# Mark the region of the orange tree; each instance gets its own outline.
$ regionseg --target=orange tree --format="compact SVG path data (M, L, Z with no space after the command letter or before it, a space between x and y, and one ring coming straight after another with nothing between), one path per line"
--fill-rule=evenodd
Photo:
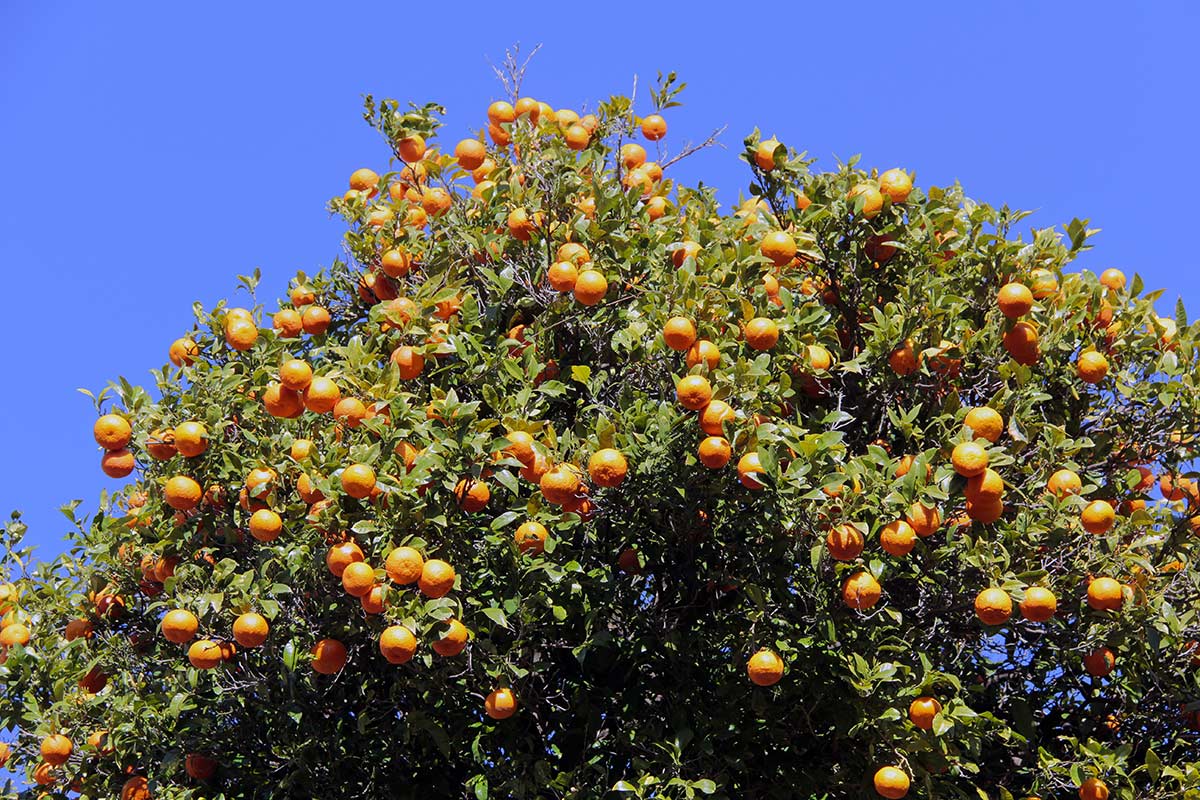
M1172 798L1197 795L1197 566L1200 493L1189 478L1200 420L1196 325L1157 316L1139 278L1066 270L1092 233L1083 222L1015 235L1023 213L969 201L958 188L915 188L905 171L865 172L852 161L828 173L775 139L746 138L751 198L726 214L711 191L672 185L666 121L680 88L668 75L643 118L620 96L584 116L518 96L487 108L487 135L436 148L440 109L366 100L366 117L393 149L386 170L357 170L331 208L347 220L346 260L295 280L285 301L258 301L256 278L243 278L251 307L196 308L196 328L172 345L154 395L122 381L96 396L101 466L112 477L136 476L76 523L69 553L49 563L32 560L17 517L4 531L11 583L0 589L3 615L0 715L12 734L1 755L41 793L101 797L711 797Z

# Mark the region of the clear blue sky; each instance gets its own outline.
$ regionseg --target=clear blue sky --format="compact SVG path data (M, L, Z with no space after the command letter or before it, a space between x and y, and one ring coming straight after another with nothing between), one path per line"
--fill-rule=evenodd
M1083 266L1141 272L1149 286L1169 288L1159 310L1172 309L1176 295L1200 311L1195 229L1197 100L1194 53L1200 10L1188 3L925 2L779 3L795 11L770 12L768 3L723 5L719 16L694 3L508 4L360 2L349 5L292 3L102 3L62 1L0 4L0 267L4 295L0 327L0 515L21 507L44 556L58 552L66 525L56 508L74 497L91 509L106 484L90 431L95 411L76 387L98 389L118 374L145 383L148 369L165 364L168 344L190 325L193 300L211 304L234 291L236 274L263 268L263 298L279 294L294 271L327 263L339 253L340 229L322 209L358 166L384 167L385 149L360 118L361 93L443 103L449 110L445 137L452 142L481 124L487 104L502 94L488 67L513 43L545 45L528 75L527 92L554 105L580 108L673 68L689 82L684 107L669 113L669 143L701 137L722 124L734 152L754 125L820 158L820 165L861 152L864 165L915 169L920 184L962 181L971 197L1038 211L1040 226L1088 216L1103 231ZM731 151L711 150L680 165L676 178L716 185L727 202L746 186L748 176Z

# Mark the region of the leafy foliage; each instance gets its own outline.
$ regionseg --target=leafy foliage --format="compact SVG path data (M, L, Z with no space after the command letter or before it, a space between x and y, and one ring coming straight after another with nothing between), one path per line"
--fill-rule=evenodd
M970 201L958 186L909 190L852 162L818 173L805 155L755 134L745 140L751 199L725 214L711 190L676 187L630 146L639 126L630 98L614 97L589 118L528 103L491 108L489 164L426 149L442 108L366 100L365 117L395 151L394 171L358 173L330 209L347 219L346 259L296 281L287 301L258 303L258 275L241 278L254 308L196 308L196 326L156 377L158 399L122 380L95 397L97 409L129 420L137 474L88 519L64 509L77 528L70 552L49 563L33 559L17 516L3 532L12 584L0 592L6 614L0 716L16 736L10 761L49 791L117 797L132 775L146 775L153 797L872 797L878 768L898 766L921 797L1065 796L1096 776L1119 798L1197 797L1197 566L1200 496L1189 479L1200 419L1196 325L1157 317L1141 281L1066 270L1094 232L1083 222L1017 235L1024 213ZM1004 500L979 501L954 448L973 439L967 411L986 405L1004 421L982 444ZM1045 621L980 622L976 594L999 587L1018 605L1034 586L1053 591L1058 611ZM395 580L388 556L401 545L452 565L457 577L448 594ZM354 403L321 410L317 391L294 397L277 384L286 361L300 358ZM327 567L328 554L352 541L375 571L376 592L360 602ZM682 316L720 353L713 365L667 346L663 329ZM917 504L937 511L939 525L900 555L892 538ZM879 604L852 610L841 597L846 578L865 569L883 588ZM676 403L676 384L691 373L708 379L714 404L697 413ZM602 300L552 287L547 272L603 274ZM262 645L232 646L234 620L254 611L270 625ZM379 640L394 625L416 635L412 660L391 664ZM1091 577L1119 580L1119 609L1098 611L1087 602ZM558 499L536 472L567 464L585 487ZM588 460L609 447L625 456L628 474L599 482ZM722 468L702 464L696 447L709 434L727 438L734 457ZM344 643L347 663L325 675L312 668L318 640ZM1007 316L996 297L1012 281L1030 287L1032 308ZM42 767L42 740L60 732L75 744L62 766ZM860 554L831 558L832 536L847 523L866 541ZM199 628L169 642L159 621L172 609L188 610ZM1120 511L1109 529L1087 533L1088 505L1101 498ZM674 107L683 87L672 72L653 93L655 110ZM909 719L909 703L930 695L940 704L926 730ZM1085 656L1109 647L1116 667L1105 677L1088 674ZM1048 478L1065 468L1082 478L1078 492L1047 492ZM1109 371L1096 381L1076 366L1088 353L1104 353ZM488 715L496 688L511 688L517 712ZM769 653L751 682L746 665L764 647L783 658L777 683ZM471 631L461 654L435 652L455 635L453 619ZM269 536L251 517L264 508L280 515L282 532ZM184 456L187 421L203 424L199 455ZM549 531L543 548L518 542L532 519ZM214 663L188 658L198 640L218 643ZM191 504L170 480L191 477L204 495ZM254 320L249 344L238 339L244 317Z

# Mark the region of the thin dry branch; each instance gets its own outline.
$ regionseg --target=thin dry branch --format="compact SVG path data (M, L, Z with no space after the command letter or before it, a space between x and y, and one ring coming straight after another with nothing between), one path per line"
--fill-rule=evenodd
M540 51L542 44L537 44L528 55L523 62L518 63L518 58L520 51L520 46L518 42L511 50L506 50L504 59L499 67L489 61L489 64L514 104L519 97L526 72L534 56Z
M719 146L724 147L724 144L719 141L719 137L725 132L728 126L723 126L711 133L703 142L694 145L689 142L685 143L683 150L678 154L664 162L662 166L664 169L677 162L695 153L712 146Z

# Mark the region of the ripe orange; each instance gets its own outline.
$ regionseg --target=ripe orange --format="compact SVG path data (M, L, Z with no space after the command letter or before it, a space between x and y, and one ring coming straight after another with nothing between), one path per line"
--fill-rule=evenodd
M1008 621L1012 613L1012 603L1011 598L1003 589L993 587L981 591L977 596L974 603L976 616L986 625L993 626L1000 625Z
M225 328L225 338L228 345L233 349L239 351L245 351L251 349L257 340L258 336L258 329L254 323L244 319L238 318L227 321Z
M1094 777L1086 779L1080 787L1079 792L1080 800L1108 800L1109 796L1109 790L1106 784L1099 779Z
M1096 351L1087 351L1080 354L1076 363L1077 376L1086 383L1091 384L1099 383L1107 374L1109 367L1107 358L1102 354Z
M881 796L890 800L899 800L907 795L910 785L910 780L906 773L894 766L883 766L875 774L873 780L875 791Z
M291 359L286 361L280 366L279 373L280 383L289 390L300 392L307 389L313 378L312 370L308 363L300 359Z
M603 274L595 270L588 269L579 273L573 288L575 299L581 304L587 306L594 306L604 299L607 292L608 284Z
M344 469L340 479L343 490L351 497L358 499L364 499L370 496L376 486L377 480L374 470L370 466L363 464L353 464Z
M784 662L778 654L764 647L751 656L747 663L747 673L751 682L760 687L767 687L776 684L782 677L784 669Z
M1102 646L1085 655L1083 660L1086 671L1096 677L1106 677L1115 666L1115 654L1110 648Z
M768 172L775 168L775 153L780 144L778 140L773 137L772 138L760 141L756 147L754 153L754 160L756 165L761 169Z
M174 430L176 448L180 454L186 457L196 457L204 453L208 447L208 432L202 423L190 421L177 425Z
M620 156L622 163L627 170L631 170L645 163L647 156L645 149L640 145L634 142L630 142L623 145L620 150Z
M396 146L397 151L403 161L407 163L413 163L418 162L424 158L426 150L426 145L422 136L414 133L404 137L397 141Z
M359 399L355 397L343 397L334 405L333 414L335 420L349 428L356 428L360 426L362 421L367 415L366 405Z
M291 308L284 308L276 312L272 318L272 325L281 338L293 338L299 336L303 329L301 312Z
M421 575L425 560L417 549L407 546L401 546L393 549L387 557L385 564L386 571L390 579L400 585L410 585L417 582Z
M189 647L187 656L193 667L203 670L213 669L222 662L222 650L220 645L212 640L203 639L195 642Z
M185 758L185 770L187 774L195 780L206 781L210 779L215 773L217 767L217 763L213 758L197 753L190 753Z
M128 448L119 450L105 451L101 458L101 468L106 476L117 479L123 478L132 473L136 465L136 458Z
M484 481L468 478L463 478L455 486L454 494L456 502L461 509L469 513L475 513L483 510L487 505L490 499L490 489Z
M1114 268L1108 268L1102 273L1099 280L1102 285L1114 291L1119 291L1125 288L1126 282L1126 277L1122 271Z
M347 541L334 545L327 551L326 560L327 569L335 576L341 578L347 566L353 563L364 561L364 554L357 544L351 541Z
M1111 529L1115 521L1115 511L1112 505L1104 500L1095 500L1088 504L1081 513L1081 523L1086 531L1095 535L1103 535Z
M1062 499L1069 495L1078 494L1082 488L1081 478L1070 469L1058 469L1047 482L1047 491L1056 497Z
M18 645L24 646L28 644L31 639L31 631L28 626L23 623L17 622L13 622L4 626L0 633L0 647L6 648Z
M311 335L320 335L325 333L331 323L331 317L329 311L323 307L315 304L307 306L302 315L302 322L304 331Z
M610 448L606 448L593 453L588 462L588 471L593 483L600 487L614 488L620 485L625 478L628 471L628 465L625 457L620 451Z
M438 559L431 559L424 562L418 585L419 590L428 597L436 599L444 596L452 590L457 576L452 566L446 562Z
M694 241L689 240L685 240L680 243L680 246L672 251L672 261L676 267L682 267L685 261L689 257L695 259L700 253L702 249L700 244Z
M264 392L262 399L264 407L268 413L274 417L292 419L300 416L303 412L305 407L300 393L276 383L271 383Z
M350 177L349 185L352 190L373 193L378 185L379 177L375 172L367 168L361 168L354 171Z
M957 473L965 477L971 477L983 473L988 465L988 453L986 449L975 442L964 442L956 445L952 451L951 462Z
M667 130L667 123L660 114L652 114L643 119L641 127L641 132L646 139L652 141L658 141L665 137Z
M268 509L259 509L252 514L248 524L251 535L257 540L263 542L270 542L275 540L282 531L282 518L275 512Z
M1092 580L1089 584L1087 590L1087 598L1089 606L1094 610L1103 611L1116 611L1121 609L1124 601L1122 585L1114 579L1106 577L1100 577Z
M969 519L985 524L995 523L1003 515L1005 508L1003 501L997 497L981 497L974 500L968 498L965 508L965 512Z
M443 623L447 626L439 638L432 642L431 647L438 655L445 657L453 657L459 655L466 647L469 636L469 631L459 620L452 618Z
M34 769L33 778L35 783L39 785L46 786L54 784L57 778L50 763L42 762ZM122 800L132 800L126 797L123 789L122 794ZM148 800L149 795L144 795Z
M864 548L864 536L854 524L844 523L830 529L826 537L826 545L832 558L839 561L851 561L857 558L862 552Z
M391 625L381 633L379 640L379 648L381 653L389 663L396 665L407 663L412 658L416 651L418 643L412 632L406 627L402 625Z
M514 539L521 553L536 555L544 552L545 543L548 537L548 530L540 523L533 520L528 520L517 528Z
M914 699L910 704L908 714L910 719L915 726L923 730L931 730L935 716L942 710L942 706L936 698L928 696L921 696Z
M879 214L883 206L883 196L878 187L871 183L863 182L854 186L847 194L847 199L851 201L853 207L867 219L872 219Z
M724 423L734 420L736 415L732 408L722 400L713 400L702 407L699 417L699 421L702 431L710 436L724 436Z
M320 674L331 675L340 671L346 664L348 657L346 647L337 639L325 638L316 642L310 651L312 668Z
M547 275L547 283L558 292L568 292L573 290L578 279L578 271L575 265L567 261L557 261L548 268Z
M52 766L59 766L66 763L74 749L71 740L62 734L56 733L48 736L43 739L40 746L40 752L44 761Z
M163 618L160 625L164 638L173 643L180 644L185 643L194 638L198 629L198 621L194 614L184 609L175 609L168 612Z
M756 452L749 452L740 457L737 467L739 480L743 486L750 490L757 491L765 489L767 485L756 476L766 473Z
M385 611L387 606L386 602L387 590L386 586L379 584L375 584L368 592L359 597L360 604L365 614L376 615L381 614Z
M1003 315L1011 319L1016 319L1028 313L1032 309L1034 298L1031 290L1022 283L1012 282L1003 286L999 291L997 298L997 305Z
M469 172L478 168L483 164L487 154L485 145L477 139L462 139L455 147L454 154L460 167Z
M404 380L412 380L420 376L423 371L425 360L424 356L410 345L401 345L393 350L390 357L391 362L398 367L399 377Z
M173 430L156 430L148 436L146 442L146 450L155 460L167 460L178 454L174 445L174 435Z
M707 378L699 375L689 375L680 380L676 385L677 402L685 408L691 410L700 410L709 405L712 397L712 388Z
M918 536L925 537L932 535L939 529L941 522L940 512L936 506L926 506L919 502L914 502L909 508L905 519Z
M559 464L543 474L539 482L541 491L547 502L556 505L562 505L572 500L580 492L581 484L579 473L570 465L566 464Z
M90 639L94 633L92 624L88 619L78 618L68 622L64 630L64 640L71 641L81 638Z
M688 318L676 316L669 319L665 325L663 331L664 340L669 348L678 352L688 351L696 341L697 333L694 325Z
M793 238L784 231L773 231L765 235L760 244L760 253L771 261L776 267L787 265L796 256L797 246Z
M568 263L578 267L583 265L591 261L591 257L589 252L585 246L577 242L569 241L560 246L556 252L556 261Z
M748 346L755 350L762 351L770 350L777 343L779 336L779 328L773 320L762 317L758 317L747 322L743 331L743 336Z
M732 454L730 442L722 436L709 436L702 440L698 448L698 457L702 464L711 469L720 469L728 464Z
M412 264L412 258L407 252L399 248L392 248L383 253L380 260L380 266L384 274L392 278L402 278L410 271Z
M485 711L489 717L498 720L507 719L515 713L517 706L517 699L510 688L498 688L491 691L485 700Z
M503 455L516 459L524 465L528 465L532 463L535 457L534 439L529 433L522 431L510 431L504 434L504 438L510 443L502 450Z
M1024 598L1019 605L1023 618L1032 622L1044 622L1050 619L1055 615L1057 608L1056 596L1049 590L1042 587L1034 586L1026 589Z
M328 378L319 376L312 378L307 388L303 391L302 398L305 406L309 411L319 414L331 412L340 398L340 390L335 382Z
M189 366L193 364L196 356L199 354L199 348L193 340L187 337L183 337L175 340L170 346L168 353L169 360L177 367Z
M994 409L987 407L975 407L968 412L964 420L964 424L971 429L975 437L984 439L992 443L996 443L1004 431L1004 422L1002 416Z
M905 203L913 187L911 176L906 172L898 168L893 168L884 172L879 179L879 188L881 192L889 197L893 203L900 204Z
M899 376L905 376L911 374L919 369L919 362L912 340L906 340L901 346L894 349L889 355L888 362L891 369Z
M122 417L115 414L107 414L100 417L95 423L93 429L95 441L103 448L110 451L121 450L127 447L132 437L132 429L129 422Z
M269 633L269 626L267 620L260 614L253 612L249 612L240 615L235 621L232 628L233 635L237 643L244 647L250 648L259 646L264 643Z
M344 567L341 578L344 590L353 597L361 597L369 592L376 583L374 569L371 565L364 561L354 561Z
M1004 334L1003 341L1004 348L1017 363L1027 366L1035 364L1039 359L1040 353L1036 328L1030 322L1017 322L1009 331Z
M591 133L581 125L577 124L573 124L568 127L564 133L565 139L569 148L577 151L585 149L589 145Z
M505 101L495 101L487 108L487 115L489 122L495 125L513 122L516 118L516 111L512 105Z
M968 479L964 491L966 497L972 504L993 504L1000 499L1003 493L1004 483L1000 475L990 468L986 468L983 472Z
M915 531L906 521L898 520L888 523L880 532L880 545L888 554L898 557L906 556L913 549L916 539Z
M172 508L179 511L185 511L195 508L199 503L203 495L200 485L190 477L182 476L174 476L167 481L164 487L164 500Z

